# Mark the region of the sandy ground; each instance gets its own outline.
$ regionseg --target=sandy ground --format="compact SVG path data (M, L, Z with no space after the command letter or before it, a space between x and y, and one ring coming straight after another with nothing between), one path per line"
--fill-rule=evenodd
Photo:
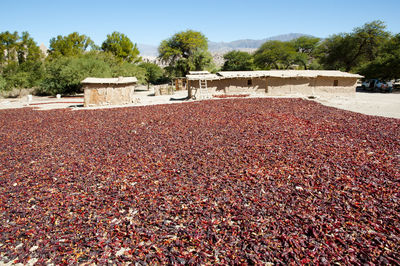
M318 98L314 101L320 102L321 104L355 112L371 115L379 116L396 118L400 119L400 93L374 93L358 92L352 97L348 96L346 97L342 96Z
M185 99L187 95L187 91L178 91L173 95L168 95L154 96L152 91L141 90L137 92L138 102L131 105L96 107L83 108L83 96L77 97L64 97L60 99L53 97L34 97L29 103L27 97L10 99L0 99L0 109L4 109L30 107L40 110L45 110L63 108L70 108L74 110L79 110L101 108L112 108L119 107L138 106L160 104L168 104L189 102ZM354 95L350 96L328 96L318 97L312 100L327 106L335 107L337 108L370 115L396 118L400 119L400 91L392 93L374 93L358 92ZM268 97L257 94L249 97ZM289 97L300 97L294 95Z

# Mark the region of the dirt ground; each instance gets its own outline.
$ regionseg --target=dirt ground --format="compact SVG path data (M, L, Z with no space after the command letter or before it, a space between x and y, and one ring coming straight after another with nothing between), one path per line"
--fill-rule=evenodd
M336 96L320 98L317 98L316 101L324 105L338 108L351 111L365 114L370 115L388 117L396 118L400 118L400 92L392 93L374 93L358 92L353 96Z
M35 95L29 103L27 96L20 98L16 98L0 99L0 109L4 109L30 107L41 110L57 109L62 108L71 108L75 110L102 108L109 108L133 106L153 105L158 104L169 104L186 102L187 91L178 91L173 95L166 95L154 96L154 91L141 90L137 90L138 103L130 105L112 106L83 108L83 95L75 97L64 97L60 99L53 97L37 97ZM396 91L392 93L376 93L358 92L354 95L348 96L325 96L317 97L313 100L324 105L369 115L381 116L385 117L400 118L400 91ZM252 95L249 97L260 97L259 93L258 95ZM300 97L297 95L284 97Z

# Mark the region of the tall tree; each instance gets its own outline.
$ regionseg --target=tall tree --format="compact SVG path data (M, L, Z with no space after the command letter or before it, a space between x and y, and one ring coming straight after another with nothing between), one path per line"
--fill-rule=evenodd
M320 60L326 69L342 69L349 72L367 61L371 61L376 58L381 47L390 36L389 32L385 31L386 25L381 21L373 21L365 24L361 27L355 28L352 33L344 33L333 35L324 41L321 46L321 55Z
M210 66L211 62L211 56L208 51L208 42L206 37L200 32L191 30L187 30L175 34L170 38L162 41L158 49L159 53L159 58L170 66L167 69L175 76L184 76L191 70L202 70L205 68Z
M0 56L0 72L3 76L2 81L2 89L11 89L16 88L20 89L25 88L30 88L38 86L44 75L44 69L42 60L43 56L42 52L28 32L23 32L21 36L16 32L11 33L9 31L0 33L0 52L2 56Z
M313 37L303 36L298 38L291 41L291 43L297 53L294 61L304 67L304 69L308 69L310 65L315 57L316 50L318 46L319 40L321 39Z
M22 32L22 36L21 34L20 40L17 46L18 62L21 64L25 62L30 61L32 62L41 60L43 58L43 54L39 47L33 39L28 32Z
M261 69L269 69L273 68L278 69L287 69L295 62L296 56L296 52L293 46L289 42L273 41L267 41L255 52L254 57L254 61L257 67Z
M66 36L59 35L55 38L50 39L50 43L49 54L50 58L55 58L61 56L78 56L84 53L89 47L93 47L94 43L89 37L85 35L81 35L77 32L74 32Z
M2 65L7 62L15 61L17 56L16 50L17 46L17 42L19 38L18 32L10 33L9 31L5 31L5 32L0 33L0 64Z
M225 60L224 64L222 68L223 71L244 71L253 70L253 60L252 55L246 52L242 51L231 51L223 55L223 57Z
M192 55L188 60L188 64L190 68L190 70L199 71L206 69L209 70L213 68L213 66L214 68L213 59L210 53L206 50L200 49L196 49Z
M101 47L104 52L110 52L116 56L116 57L128 62L138 63L141 59L139 56L139 51L136 44L133 44L131 40L124 34L115 31L111 34L107 35L107 39L103 43Z
M367 78L395 79L400 78L400 33L391 38L385 43L380 51L378 56L373 60L368 62L361 66L358 72L363 75Z

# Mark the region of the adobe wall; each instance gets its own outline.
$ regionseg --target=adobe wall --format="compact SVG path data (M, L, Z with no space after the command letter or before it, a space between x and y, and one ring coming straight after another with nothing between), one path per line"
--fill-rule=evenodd
M117 105L133 103L136 100L134 96L134 91L135 85L133 84L125 85L127 84L84 84L84 107L92 106L113 105Z
M312 94L313 89L310 85L310 78L286 78L268 77L267 80L267 88L266 92L268 95L277 96L292 94Z
M338 78L332 77L317 77L317 78L313 80L312 86L314 87L315 94L319 95L332 94L355 94L356 90L356 86L357 78L348 78L342 77ZM337 86L334 86L334 83L336 79L337 81Z
M245 78L231 78L233 79L228 79L222 80L220 81L224 81L219 88L219 90L223 90L226 94L237 94L258 93L265 93L266 84L265 79L259 78L251 78L253 79Z

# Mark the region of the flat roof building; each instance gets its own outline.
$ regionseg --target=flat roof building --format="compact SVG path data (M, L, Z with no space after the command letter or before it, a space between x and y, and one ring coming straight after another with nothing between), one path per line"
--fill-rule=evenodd
M347 94L355 93L356 85L357 80L363 77L361 75L333 70L268 70L264 71L222 71L215 74L205 73L194 74L190 73L186 76L188 85L188 96L191 97L199 92L203 95L208 93L225 94L261 93L271 95L291 95L295 94L306 95L335 94ZM206 88L206 93L203 92Z

